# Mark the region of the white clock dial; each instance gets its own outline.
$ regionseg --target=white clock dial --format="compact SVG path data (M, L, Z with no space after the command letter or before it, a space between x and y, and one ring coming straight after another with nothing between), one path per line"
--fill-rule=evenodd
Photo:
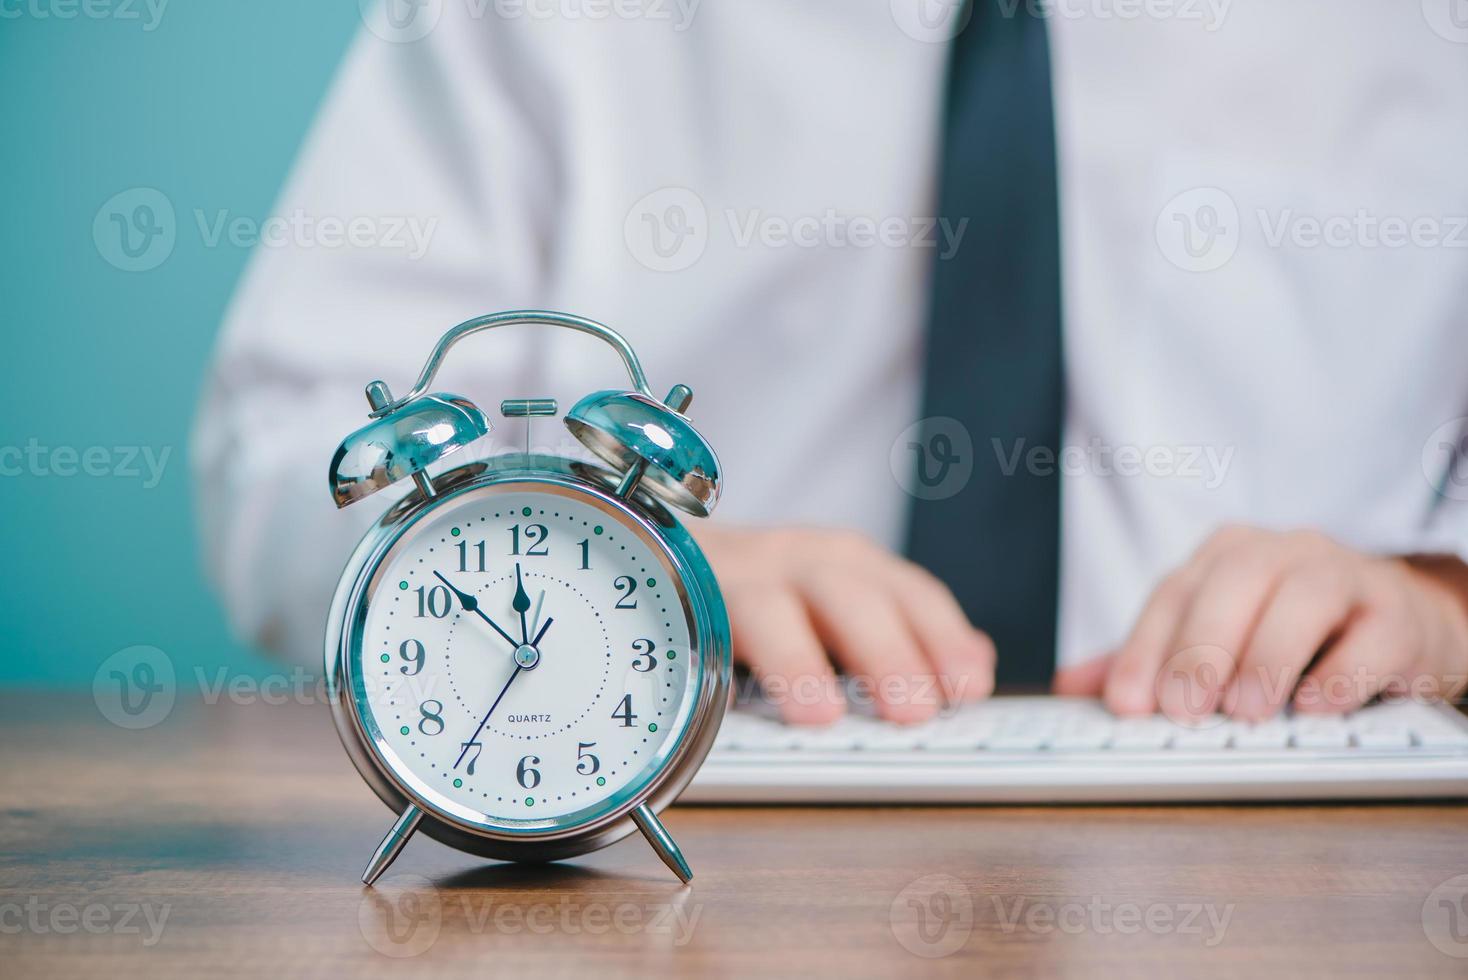
M362 630L358 671L380 755L403 783L434 805L473 823L592 819L654 776L688 723L699 690L690 610L671 563L652 537L616 506L565 488L515 482L448 501L402 537L376 575Z

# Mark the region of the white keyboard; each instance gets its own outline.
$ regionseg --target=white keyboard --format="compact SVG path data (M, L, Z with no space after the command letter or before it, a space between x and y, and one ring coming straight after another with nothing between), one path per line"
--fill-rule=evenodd
M963 803L1281 800L1468 796L1468 720L1450 707L1407 703L1375 705L1347 716L1291 716L1252 725L1216 717L1187 728L1161 718L1117 719L1091 699L999 698L949 712L930 723L904 727L853 714L824 729L790 727L756 713L730 710L708 759L681 799L691 803Z

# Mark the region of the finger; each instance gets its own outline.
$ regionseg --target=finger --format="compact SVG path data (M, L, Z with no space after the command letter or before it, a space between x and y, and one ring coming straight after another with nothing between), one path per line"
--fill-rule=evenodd
M939 580L917 567L904 564L898 566L892 581L899 607L924 656L938 672L944 700L951 704L980 700L992 693L994 685L995 650L990 638L972 625L954 596Z
M1358 614L1339 637L1310 669L1295 693L1294 704L1297 711L1307 714L1338 714L1358 708L1384 689L1392 675L1405 671L1414 659L1408 638L1410 625L1393 615L1377 610Z
M1072 697L1096 697L1100 695L1105 685L1106 679L1116 657L1115 651L1091 659L1080 664L1063 668L1058 671L1053 681L1053 693L1059 696Z
M843 715L844 701L835 673L799 596L787 589L733 590L726 597L730 617L735 658L747 665L760 682L767 698L777 705L784 719L793 724L826 725Z
M845 575L835 576L827 574L805 582L802 590L817 632L846 671L870 686L880 716L901 724L925 721L935 715L938 705L936 679L920 650L918 641L901 614L892 595L880 585L864 583Z
M1154 713L1157 705L1155 677L1166 655L1167 646L1192 597L1197 581L1201 576L1202 566L1191 563L1163 580L1151 594L1126 641L1116 655L1104 685L1103 696L1108 709L1119 715L1138 715Z
M1261 538L1217 555L1203 574L1168 646L1169 654L1157 677L1159 708L1167 717L1186 723L1214 713L1234 675L1241 652L1287 564L1289 552L1280 538Z
M1316 560L1288 570L1269 599L1246 646L1234 680L1224 699L1225 712L1244 721L1259 721L1274 715L1288 703L1303 670L1334 634L1345 624L1360 596L1358 577L1348 562Z

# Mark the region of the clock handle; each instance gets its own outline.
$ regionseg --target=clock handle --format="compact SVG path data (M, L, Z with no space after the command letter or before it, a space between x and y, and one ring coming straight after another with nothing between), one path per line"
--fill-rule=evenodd
M395 859L415 831L423 816L422 810L410 803L402 813L377 848L362 875L363 884L370 887Z
M692 873L678 846L646 802L632 811L631 816L639 829L662 860L685 885L692 879Z
M373 403L372 418L379 418L409 402L426 394L450 349L461 340L473 334L499 327L513 325L538 325L562 327L596 336L614 349L621 357L632 383L638 392L650 399L654 398L640 362L629 343L616 331L596 321L570 314L547 311L524 310L496 313L473 318L454 327L441 338L432 352L413 389L406 396L383 404Z

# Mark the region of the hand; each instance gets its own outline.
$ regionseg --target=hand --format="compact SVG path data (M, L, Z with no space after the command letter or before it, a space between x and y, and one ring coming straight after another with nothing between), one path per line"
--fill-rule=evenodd
M1120 651L1062 673L1056 680L1057 694L1103 694L1108 708L1126 716L1160 711L1175 720L1191 721L1217 711L1251 722L1266 719L1290 703L1301 712L1338 713L1357 708L1379 694L1409 695L1421 699L1453 697L1468 685L1468 567L1451 558L1381 558L1355 552L1314 531L1279 533L1234 526L1215 533L1184 566L1167 577L1153 593Z
M994 649L988 637L971 626L949 590L924 570L852 532L797 529L757 530L705 525L698 536L719 579L731 620L735 659L748 666L790 723L825 724L841 716L845 702L831 660L869 685L881 716L899 722L918 722L932 717L945 701L975 700L988 695L993 689Z
M515 668L511 673L504 685L468 741L462 744L461 754L457 759L453 768L457 769L462 762L469 748L477 744L478 735L484 728L518 676L530 666L520 660L517 655ZM531 642L525 645L535 648L538 662L538 647L543 637L553 622L553 618L547 618ZM473 762L471 762L468 774L473 775Z
M518 648L521 644L496 623L480 608L477 598L473 595L462 591L456 587L440 572L436 570L432 573L455 595L464 611L473 613L494 629L512 648ZM518 611L518 598L523 589L519 584L519 568L517 564L517 594L515 607ZM524 617L521 611L522 636L524 632Z

